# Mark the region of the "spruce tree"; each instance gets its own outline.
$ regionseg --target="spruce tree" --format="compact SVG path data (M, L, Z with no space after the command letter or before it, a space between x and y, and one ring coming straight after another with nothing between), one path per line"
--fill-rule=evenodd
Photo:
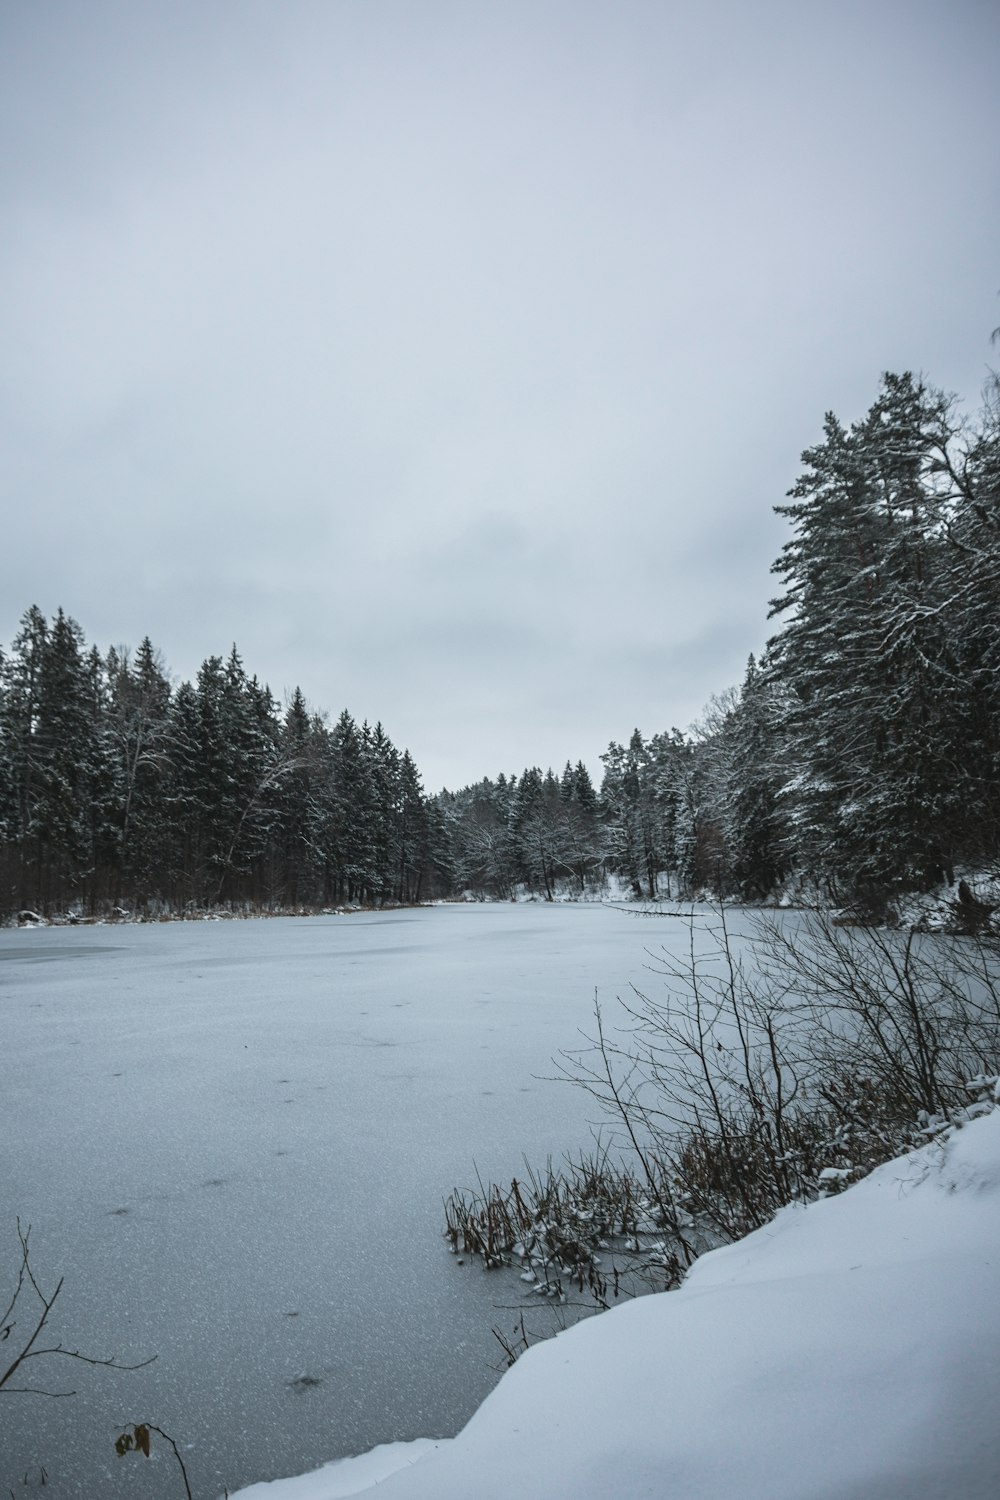
M84 637L80 626L59 608L42 647L38 684L37 717L32 736L36 773L36 795L32 817L39 894L42 904L73 902L81 897L86 879L93 871L93 849L90 824L90 802L96 759L96 734L84 653Z
M108 697L103 736L112 789L113 807L110 815L115 827L113 846L113 900L117 903L143 904L161 894L158 863L165 835L162 780L169 763L169 726L170 686L159 657L148 636L143 638L133 660L127 650L109 652L105 663Z
M41 904L43 898L40 885L36 814L45 759L38 733L43 658L49 627L38 606L31 606L22 617L18 633L0 667L3 760L5 776L0 788L1 814L6 843L5 878L7 898L11 906L24 908Z
M731 729L732 746L726 827L734 884L739 895L748 900L767 898L787 871L791 850L782 804L782 745L779 728L780 711L765 667L759 667L751 654Z
M946 768L956 751L946 709L956 668L946 621L948 602L943 543L950 499L940 479L954 432L948 401L910 377L887 375L871 412L848 430L828 414L823 442L802 455L807 469L791 492L792 503L776 509L790 521L794 533L775 566L786 587L771 609L790 616L771 644L772 671L787 704L785 726L795 763L789 790L800 847L816 873L841 872L859 892L939 877L953 862Z

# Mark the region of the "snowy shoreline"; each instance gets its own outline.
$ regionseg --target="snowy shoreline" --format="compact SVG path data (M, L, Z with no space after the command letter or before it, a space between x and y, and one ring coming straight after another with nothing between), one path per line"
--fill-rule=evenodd
M957 870L953 881L925 891L903 892L890 900L879 920L852 907L839 907L810 888L781 888L764 900L726 899L721 902L711 891L700 891L686 899L637 897L613 875L601 886L582 892L568 886L557 891L553 901L546 904L537 893L522 890L509 902L470 893L420 902L346 903L332 905L250 906L246 904L140 911L115 908L98 915L69 911L47 915L31 910L9 913L0 926L28 929L40 927L146 925L193 922L367 915L461 905L514 905L535 904L605 906L639 917L685 916L700 908L724 908L756 913L820 910L842 925L877 925L942 935L961 935L973 931L996 931L1000 922L1000 878L993 869Z
M472 1488L479 1500L507 1500L518 1493L539 1500L619 1500L672 1494L693 1500L856 1500L878 1494L880 1500L993 1500L1000 1491L1000 1377L995 1358L1000 1319L1000 1109L874 1171L834 1199L782 1209L772 1222L743 1240L701 1257L679 1290L641 1299L592 1318L525 1353L456 1439L389 1445L296 1478L249 1486L230 1500L342 1500L376 1487L384 1500L464 1500Z

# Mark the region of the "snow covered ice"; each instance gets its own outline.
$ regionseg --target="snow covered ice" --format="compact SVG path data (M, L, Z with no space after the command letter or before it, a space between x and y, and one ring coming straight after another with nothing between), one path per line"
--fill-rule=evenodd
M125 1421L153 1420L181 1442L199 1499L391 1441L456 1433L497 1381L494 1302L510 1293L470 1266L457 1268L443 1241L443 1198L455 1187L521 1170L523 1155L537 1161L588 1145L594 1106L580 1091L547 1081L553 1056L589 1024L595 985L609 997L643 975L650 925L594 906L469 906L312 918L0 931L0 1087L4 1104L0 1288L5 1294L16 1270L15 1214L32 1226L32 1264L45 1285L65 1276L55 1330L70 1346L132 1362L157 1355L152 1367L136 1373L51 1368L79 1393L73 1401L0 1400L0 1480L9 1485L42 1462L48 1470L47 1500L176 1500L177 1478L166 1458L116 1460L113 1439Z

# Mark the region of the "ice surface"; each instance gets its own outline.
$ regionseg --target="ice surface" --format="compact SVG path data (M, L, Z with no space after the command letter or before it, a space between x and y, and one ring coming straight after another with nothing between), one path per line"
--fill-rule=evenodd
M32 1224L33 1264L44 1285L66 1276L54 1328L69 1346L156 1364L132 1375L64 1366L47 1373L79 1390L73 1402L23 1397L0 1400L0 1490L46 1465L48 1498L173 1500L179 1489L170 1453L115 1459L112 1439L126 1421L152 1420L179 1440L198 1497L306 1469L386 1442L456 1433L497 1380L493 1301L511 1298L473 1266L457 1267L441 1236L443 1198L453 1186L520 1171L523 1153L536 1162L588 1143L593 1106L583 1093L538 1078L589 1023L595 986L608 1002L632 981L648 982L646 948L681 936L679 927L592 906L492 905L322 918L0 932L0 1080L4 1110L0 1200L0 1293L16 1270L15 1215Z

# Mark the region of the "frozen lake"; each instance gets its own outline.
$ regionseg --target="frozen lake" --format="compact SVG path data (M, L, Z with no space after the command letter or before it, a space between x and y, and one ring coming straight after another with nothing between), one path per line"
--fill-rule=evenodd
M594 906L482 905L318 918L0 931L3 1133L0 1202L0 1295L6 1303L17 1267L16 1215L32 1226L32 1269L45 1288L66 1276L52 1331L66 1346L131 1362L156 1354L153 1366L127 1375L62 1361L35 1361L34 1382L79 1392L73 1401L0 1395L0 1491L32 1492L45 1465L48 1497L173 1499L182 1491L172 1457L116 1459L112 1440L126 1421L155 1421L181 1444L197 1500L259 1480L295 1473L389 1440L454 1434L498 1379L493 1323L514 1322L491 1304L510 1300L510 1288L453 1261L442 1237L442 1201L453 1186L520 1173L523 1155L536 1162L588 1145L595 1108L581 1091L542 1079L590 1021L595 987L608 1003L632 981L649 984L647 948L687 940L681 925Z

